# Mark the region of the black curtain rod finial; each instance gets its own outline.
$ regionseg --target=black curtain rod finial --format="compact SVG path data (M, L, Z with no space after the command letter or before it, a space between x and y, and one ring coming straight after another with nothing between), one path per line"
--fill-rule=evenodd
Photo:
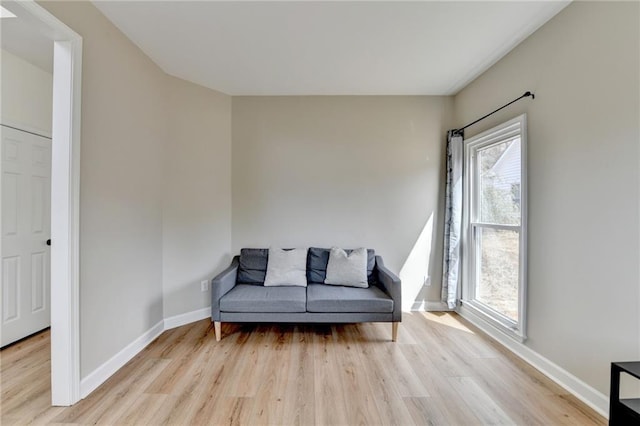
M529 96L533 99L535 99L535 94L529 91L528 91L523 94L523 97L529 97Z

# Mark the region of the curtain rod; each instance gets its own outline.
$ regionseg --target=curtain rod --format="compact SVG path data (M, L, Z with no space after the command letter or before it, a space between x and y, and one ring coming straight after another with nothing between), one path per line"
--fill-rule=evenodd
M461 132L465 129L483 120L501 110L521 99L528 97L535 99L535 95L532 92L528 91L521 96L517 98L495 110L476 120L458 129L455 129L454 132Z

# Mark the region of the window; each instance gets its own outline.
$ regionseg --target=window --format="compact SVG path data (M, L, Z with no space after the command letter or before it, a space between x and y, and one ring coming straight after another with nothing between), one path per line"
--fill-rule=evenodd
M464 307L516 338L525 340L526 307L526 116L523 115L472 138L465 142L465 148L464 231L463 257L464 261L462 302Z

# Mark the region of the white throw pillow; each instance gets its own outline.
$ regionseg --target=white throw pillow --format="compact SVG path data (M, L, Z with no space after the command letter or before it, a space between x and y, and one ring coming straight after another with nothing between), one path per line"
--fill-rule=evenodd
M269 253L265 281L263 286L298 286L307 287L306 271L307 255L307 248L303 248L287 250L276 248L270 248Z
M331 249L327 266L325 284L348 286L366 288L368 287L367 274L367 252L366 248L360 248L352 250L348 255L345 250L335 247Z

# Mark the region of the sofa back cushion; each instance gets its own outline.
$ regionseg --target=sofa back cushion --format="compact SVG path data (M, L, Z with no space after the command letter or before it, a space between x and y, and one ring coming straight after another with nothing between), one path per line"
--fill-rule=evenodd
M263 249L243 248L240 253L239 264L237 278L237 283L246 284L263 285L265 280L268 260L268 249Z
M312 247L308 249L307 266L307 281L310 283L324 283L326 277L326 273L330 250L329 248L318 248ZM367 249L367 275L369 284L373 284L375 281L374 271L375 263L375 251L372 249ZM353 250L344 250L349 253Z
M296 286L307 287L306 269L307 259L307 248L287 249L282 249L273 247L269 249L268 260L264 286L268 287L277 286Z
M264 285L268 261L268 254L269 250L264 248L243 248L240 252L237 283L242 284ZM330 248L316 248L312 247L308 249L307 262L307 270L306 274L308 283L324 283L326 276L326 271L330 252ZM374 271L375 265L375 251L372 249L367 249L367 275L369 284L375 284L375 279ZM349 254L352 250L344 250Z
M330 254L326 272L325 284L365 288L369 287L367 266L368 260L368 254L366 248L353 249L350 254L340 248L335 247L330 250Z

